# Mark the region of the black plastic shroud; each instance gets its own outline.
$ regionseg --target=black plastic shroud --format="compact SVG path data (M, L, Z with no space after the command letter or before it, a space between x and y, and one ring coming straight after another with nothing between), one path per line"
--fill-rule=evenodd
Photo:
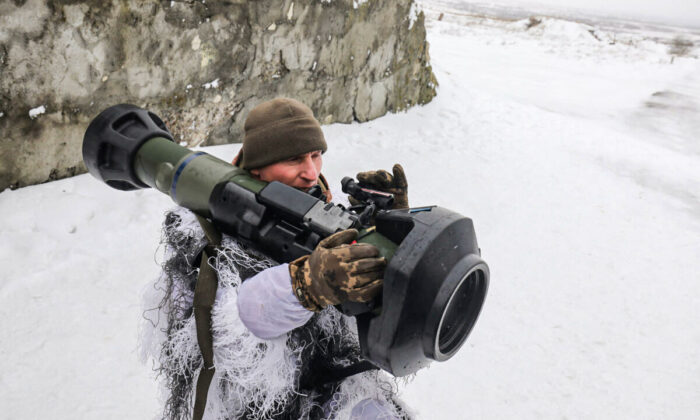
M484 302L489 282L489 268L481 258L472 220L452 211L438 207L379 212L376 218L377 231L400 244L385 272L380 315L376 316L365 315L357 321L363 356L396 376L403 376L413 373L429 364L431 360L445 361L454 355L464 342L475 324Z

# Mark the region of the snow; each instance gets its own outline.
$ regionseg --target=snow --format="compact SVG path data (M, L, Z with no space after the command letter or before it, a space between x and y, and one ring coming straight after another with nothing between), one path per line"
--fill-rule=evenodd
M203 84L202 87L204 87L206 89L214 88L218 88L219 84L219 80L218 78L210 82Z
M526 30L528 22L459 15L446 10L443 21L436 21L439 10L426 10L431 60L439 84L437 97L430 104L361 124L323 126L330 149L324 156L324 172L332 184L363 169L390 168L394 162L402 163L408 175L412 205L438 204L473 218L483 255L491 269L491 285L482 314L466 344L451 361L434 363L403 388L403 398L424 418L664 418L693 419L700 410L700 284L697 273L700 266L700 71L697 46L679 54L672 42L679 33L699 46L700 35L683 29L659 31L655 28L615 31L594 22L576 23L547 18ZM0 344L0 392L5 418L153 418L161 408L151 370L137 361L136 341L143 287L158 273L160 223L171 200L154 190L123 192L110 189L86 174L0 194L0 262L4 273L0 286L0 316L3 339ZM229 161L236 153L238 144L204 149Z
M544 15L552 17L565 18L605 20L612 19L630 22L648 22L658 24L700 28L700 2L688 0L568 0L564 2L557 0L496 0L488 1L454 0L415 0L420 4L445 10L474 14L478 13L511 17L518 15Z
M411 5L408 15L409 20L409 24L408 29L411 30L415 22L418 18L419 14L421 10L420 6L414 1Z
M357 9L363 5L364 4L368 2L368 0L354 0L352 1L353 7L353 9ZM325 3L329 4L334 0L320 0L321 3Z
M43 114L47 111L44 105L40 106L29 110L28 114L31 119L34 119Z
M683 0L568 0L564 3L560 0L495 0L490 3L511 8L515 7L552 13L560 12L583 14L593 14L601 16L613 16L619 18L635 19L661 23L693 26L700 29L700 2ZM453 3L467 3L466 1L452 0Z
M367 3L368 0L353 0L353 8L356 9L357 9L362 5L366 3Z

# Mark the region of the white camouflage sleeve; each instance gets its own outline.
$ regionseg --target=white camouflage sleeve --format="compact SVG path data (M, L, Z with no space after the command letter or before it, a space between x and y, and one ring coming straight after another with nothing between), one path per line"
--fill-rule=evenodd
M252 334L261 339L271 339L287 333L293 329L303 325L313 316L313 312L306 309L301 305L293 292L289 272L288 264L281 265L269 268L244 281L238 288L238 310L240 319Z
M350 420L400 420L400 417L397 417L395 411L388 407L386 403L375 399L365 399L356 404L353 408L350 415Z
M293 329L303 325L312 317L313 313L302 306L294 294L287 264L282 264L263 271L243 282L238 291L238 305L239 317L248 330L257 337L264 339L271 339L285 334ZM332 190L334 202L349 206L349 202L346 195L339 190Z

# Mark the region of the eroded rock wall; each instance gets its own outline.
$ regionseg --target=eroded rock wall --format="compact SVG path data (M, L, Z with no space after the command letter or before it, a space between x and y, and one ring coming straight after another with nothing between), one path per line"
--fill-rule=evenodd
M81 157L82 137L89 121L106 107L119 103L132 103L149 109L161 116L176 137L189 145L230 143L241 141L243 121L249 110L259 102L278 96L294 97L311 106L321 123L364 121L430 101L435 94L435 80L430 67L422 13L415 14L411 0L372 0L365 2L333 0L214 1L94 0L0 0L0 189L23 186L85 172Z

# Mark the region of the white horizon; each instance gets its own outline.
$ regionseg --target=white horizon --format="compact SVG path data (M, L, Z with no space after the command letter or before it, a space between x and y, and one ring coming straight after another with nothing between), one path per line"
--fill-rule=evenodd
M687 0L570 0L563 2L556 0L504 0L482 1L454 0L450 3L459 3L488 6L496 6L515 7L536 12L546 11L551 12L559 12L568 15L585 14L597 16L604 16L621 19L679 26L695 29L700 29L700 2ZM431 2L428 0L424 0L426 4Z

